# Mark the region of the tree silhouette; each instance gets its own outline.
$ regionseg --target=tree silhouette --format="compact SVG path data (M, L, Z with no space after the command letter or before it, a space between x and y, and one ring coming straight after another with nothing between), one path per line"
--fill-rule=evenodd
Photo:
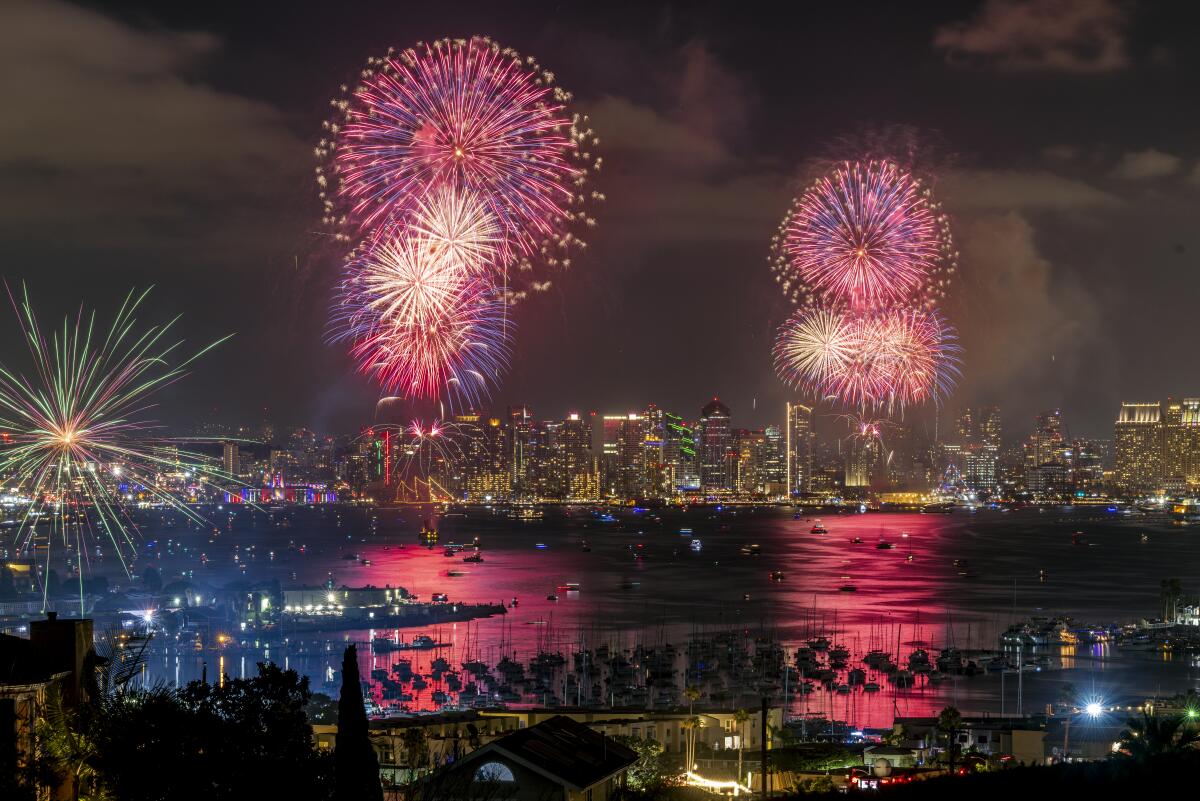
M336 736L334 756L335 776L334 801L382 801L383 796L377 758L369 738L368 726L357 660L356 647L352 644L345 649L342 670L342 683L338 707L338 731Z
M951 774L954 770L954 763L957 746L957 733L962 725L962 716L955 706L947 706L938 714L937 727L939 731L944 732L947 736L948 746L947 750L948 756L948 769Z
M1162 717L1144 712L1141 718L1127 720L1127 728L1122 733L1118 751L1136 760L1143 761L1163 755L1175 755L1191 752L1200 741L1200 731L1183 717Z

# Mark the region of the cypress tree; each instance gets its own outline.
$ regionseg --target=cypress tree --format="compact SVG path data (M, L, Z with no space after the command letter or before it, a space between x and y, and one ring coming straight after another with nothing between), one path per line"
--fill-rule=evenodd
M343 653L342 680L338 709L338 726L334 755L335 782L334 801L382 801L383 797L376 755L370 743L355 646L350 644Z

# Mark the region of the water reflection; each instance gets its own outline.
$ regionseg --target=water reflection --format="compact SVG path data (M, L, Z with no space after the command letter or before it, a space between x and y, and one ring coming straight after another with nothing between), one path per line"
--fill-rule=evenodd
M993 671L983 664L999 654L999 636L1012 622L1034 615L1067 615L1096 624L1152 616L1159 605L1159 581L1200 555L1200 543L1182 529L1146 520L1130 521L1099 513L1022 512L939 515L894 514L824 515L820 521L772 509L648 513L609 521L581 513L520 522L485 516L441 518L437 547L422 547L416 535L430 512L413 508L376 511L298 512L286 528L251 519L215 535L176 536L175 548L155 560L163 571L195 570L195 579L221 585L242 575L284 583L402 586L426 600L442 592L452 601L516 603L501 617L420 629L363 630L288 637L288 642L244 650L242 664L273 658L312 677L314 689L336 691L342 647L358 643L363 676L372 676L372 693L380 704L432 709L450 691L445 670L431 680L438 657L461 673L463 664L478 660L494 668L505 656L526 664L541 651L573 657L582 643L617 654L675 645L682 653L689 637L735 632L785 643L790 662L798 646L822 636L851 653L829 688L790 689L795 715L818 713L866 725L888 724L894 714L927 714L951 702L965 711L997 713L1029 710L1057 701L1064 683L1100 688L1107 697L1133 699L1191 685L1200 666L1167 653L1128 651L1105 643L1024 649L1018 661L1006 651ZM916 649L935 654L946 647L980 659L981 675L948 677L936 684L918 671L909 687L874 669L854 684L848 672L875 648L905 662ZM369 646L379 635L406 642L416 635L428 635L446 649L375 654ZM566 703L595 694L565 668L544 683ZM207 656L179 648L164 679L197 678ZM483 561L465 564L459 552L446 556L446 545L479 538ZM390 684L402 659L427 685ZM674 670L687 670L681 656Z

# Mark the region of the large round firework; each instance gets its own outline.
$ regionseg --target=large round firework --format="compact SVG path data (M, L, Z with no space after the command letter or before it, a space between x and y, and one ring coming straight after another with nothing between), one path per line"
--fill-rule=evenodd
M901 304L929 307L944 295L956 259L948 223L926 187L911 174L888 160L844 162L816 181L792 206L772 244L771 266L785 293L794 300L865 309Z
M776 371L787 384L819 399L824 399L846 408L895 410L942 398L952 389L957 372L958 349L953 331L936 312L917 310L865 313L806 308L798 310L779 332L774 350Z
M505 303L488 278L465 271L450 250L423 238L402 236L380 238L349 263L335 317L334 338L349 341L351 353L362 372L373 375L386 392L407 398L436 399L444 396L474 403L485 395L507 365L510 334Z
M594 152L599 142L585 115L570 112L571 94L554 85L554 75L530 59L483 36L469 39L442 39L368 60L359 85L334 102L338 118L326 123L326 136L318 145L318 180L326 221L340 227L346 239L355 239L384 222L405 223L430 191L446 185L472 194L486 205L500 231L501 266L507 279L510 267L530 271L536 262L569 267L572 251L586 247L577 232L595 222L585 212L586 201L603 199L599 193L587 190L587 176L601 164ZM545 277L530 276L527 284Z

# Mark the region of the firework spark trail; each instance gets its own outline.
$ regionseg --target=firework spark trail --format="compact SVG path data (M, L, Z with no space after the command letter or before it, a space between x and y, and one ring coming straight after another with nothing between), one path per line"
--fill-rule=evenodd
M30 376L0 364L0 423L11 445L0 452L0 472L12 475L31 500L16 531L16 545L32 551L39 521L49 519L51 543L58 540L78 554L77 566L82 583L82 560L89 558L86 543L101 529L128 573L136 528L117 489L121 483L137 483L153 498L199 521L199 516L157 481L159 472L178 466L152 449L151 423L144 419L154 393L185 376L189 366L221 341L170 364L181 343L166 340L176 320L137 333L135 314L149 292L128 295L107 332L101 337L97 333L94 313L65 318L61 329L48 338L40 326L26 291L19 300L9 293L34 369ZM200 479L227 478L198 464ZM47 548L47 571L52 554Z
M803 304L777 333L774 355L777 373L791 386L844 407L896 411L932 400L937 402L952 389L958 373L959 350L954 332L935 309L958 265L947 219L919 181L890 161L843 162L796 200L772 242L771 267L786 296Z
M939 398L951 389L956 376L959 350L953 331L936 312L905 310L867 314L842 313L819 309L801 309L780 329L774 350L776 371L789 385L820 398L830 398L852 407L897 410Z
M531 60L482 36L465 40L440 40L369 60L360 85L334 104L340 118L326 123L327 137L318 144L318 181L326 222L362 232L407 218L418 200L440 185L475 194L490 210L499 229L503 271L516 259L521 270L531 269L534 257L552 265L570 266L569 250L587 247L574 230L595 225L584 209L586 204L603 200L603 194L586 189L587 177L601 166L593 150L600 143L586 116L568 112L571 94L554 85L554 76ZM339 211L339 201L348 201L349 207Z
M379 243L347 266L348 274L343 283L332 339L349 341L351 354L362 372L373 375L386 392L412 398L458 400L470 405L484 397L508 364L510 329L504 301L486 279L465 273L446 250L433 248L424 240L402 237Z
M600 142L586 116L568 110L573 96L555 85L555 76L530 59L483 36L466 39L441 39L368 60L359 84L332 103L336 114L316 148L318 189L326 224L339 228L338 240L353 243L333 316L333 339L347 341L361 372L375 376L383 391L415 399L443 398L473 404L484 398L507 365L511 326L507 306L534 291L546 291L552 283L541 267L570 268L574 254L588 247L580 232L596 225L585 209L605 197L586 185L603 160L594 153Z

